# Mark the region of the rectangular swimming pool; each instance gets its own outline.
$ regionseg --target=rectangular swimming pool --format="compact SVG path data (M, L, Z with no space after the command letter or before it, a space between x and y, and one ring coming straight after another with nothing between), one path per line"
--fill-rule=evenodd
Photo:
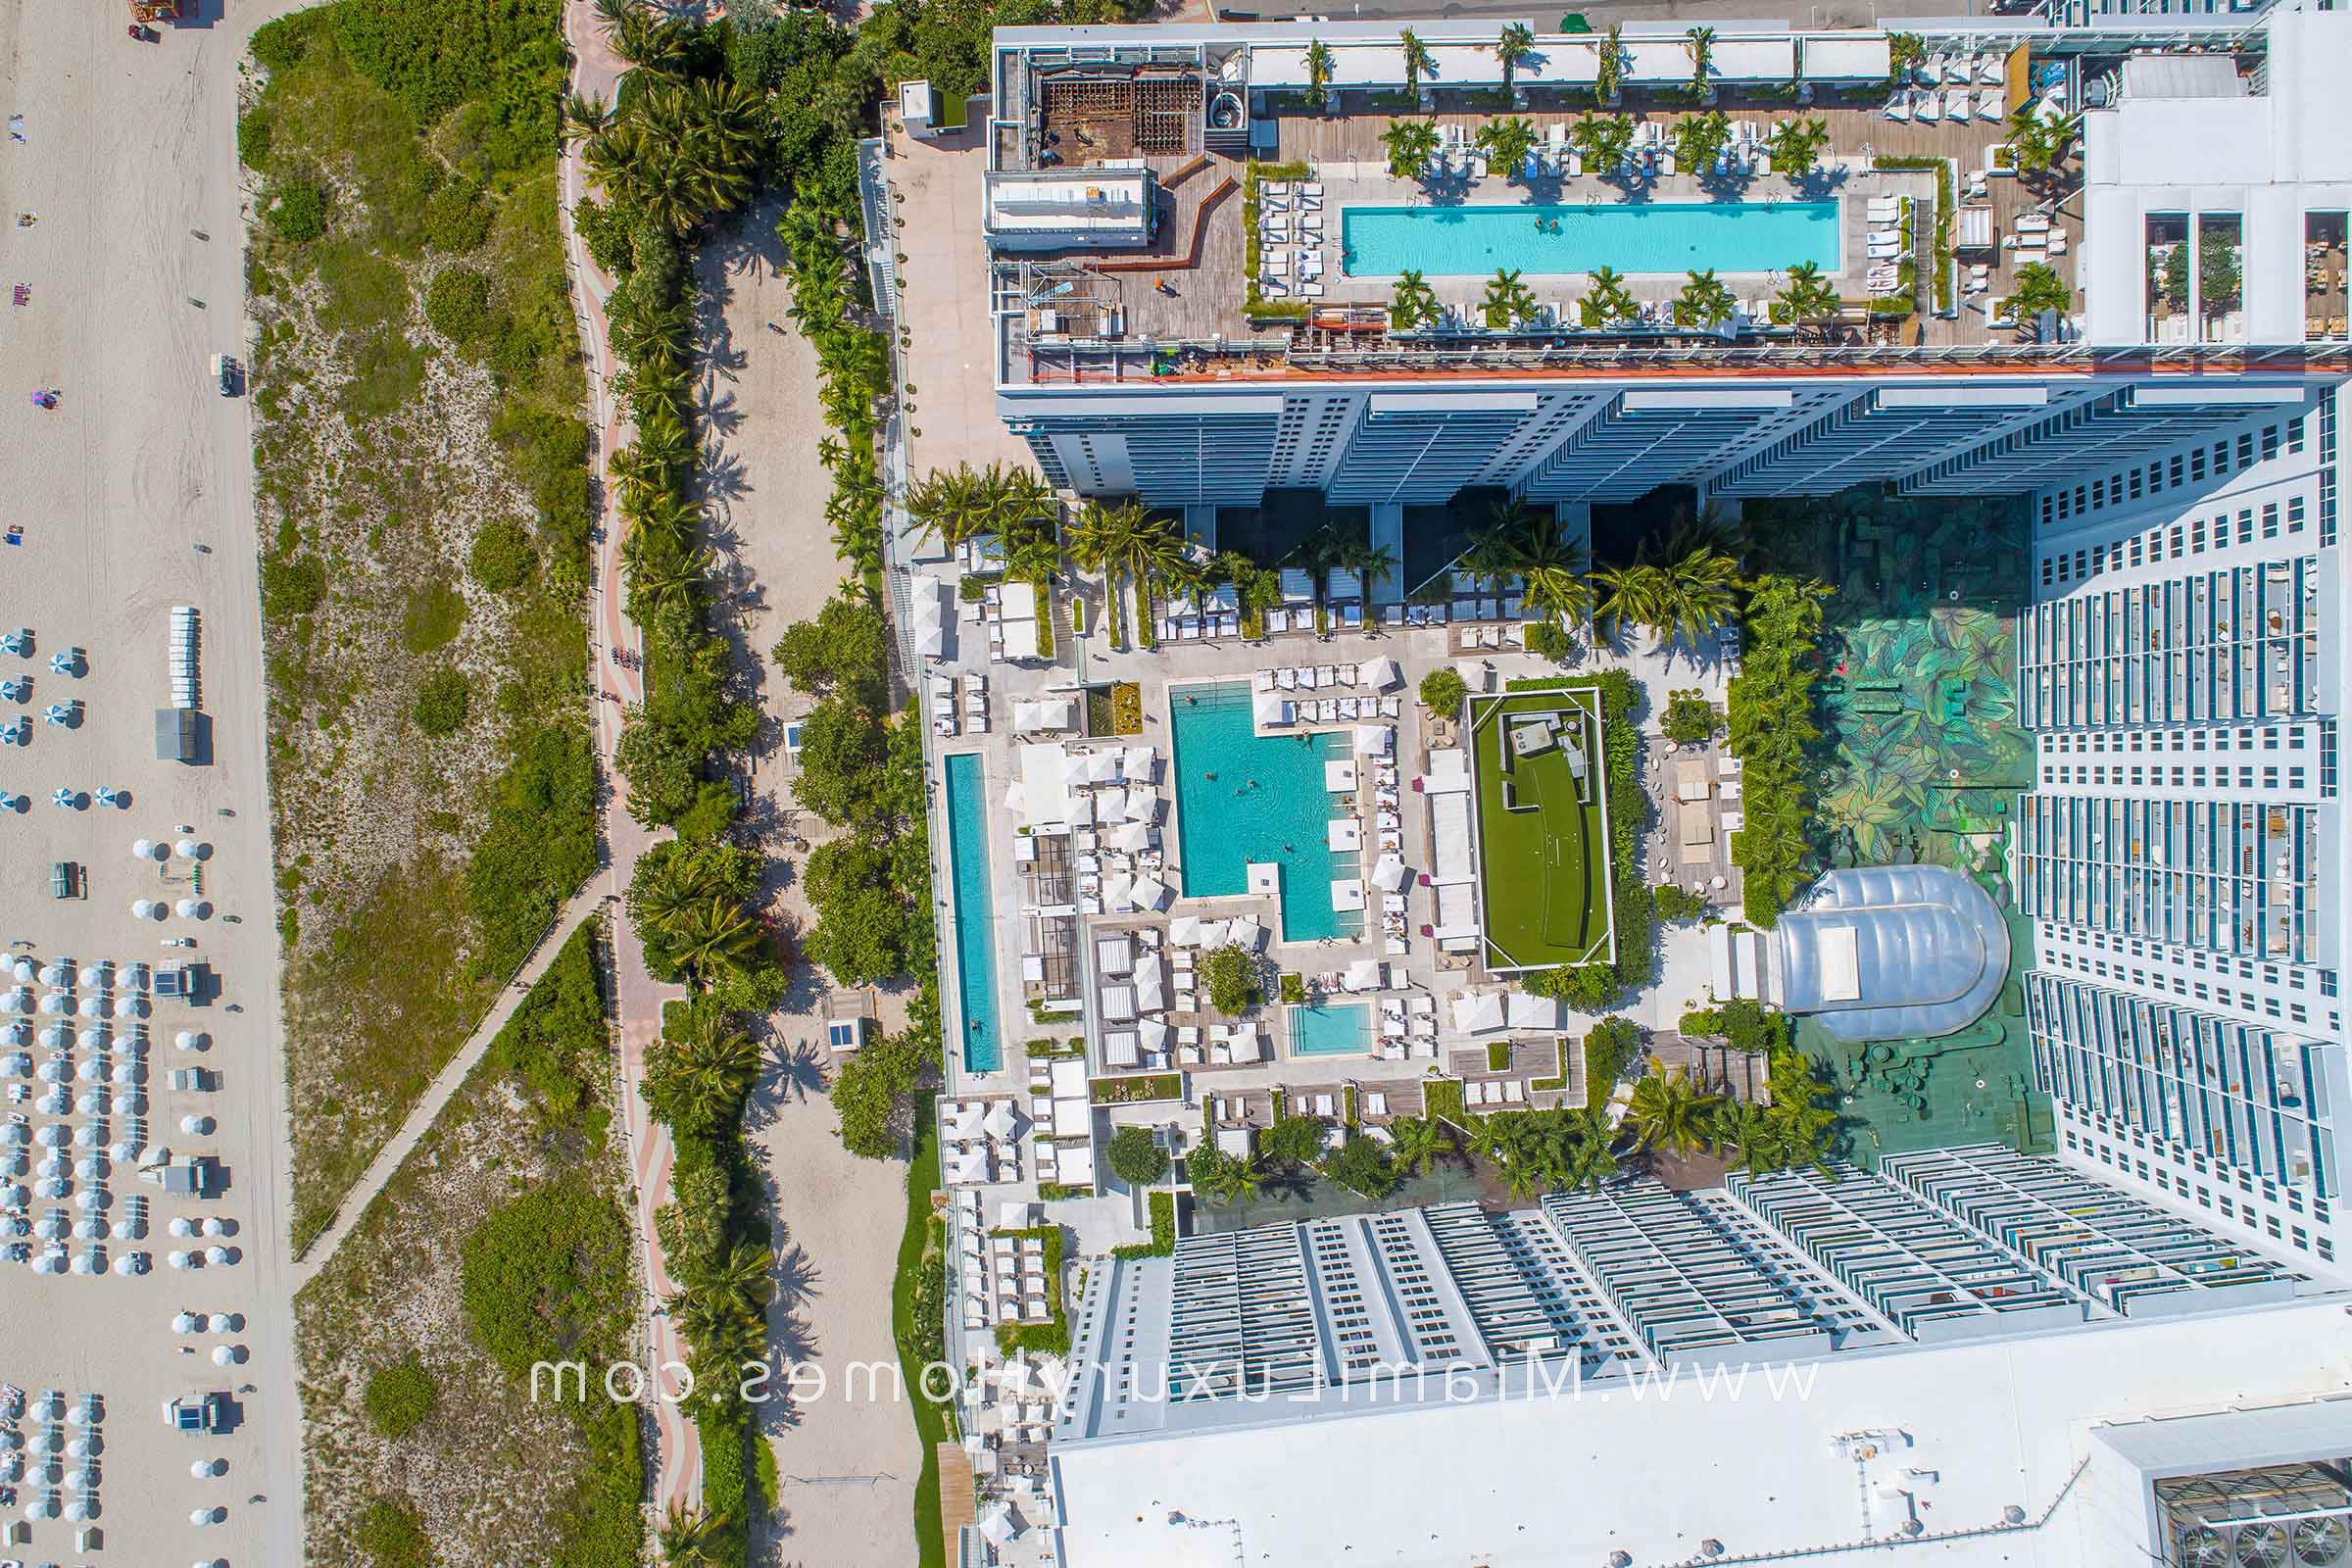
M1394 276L1412 267L1431 276L1487 276L1503 268L1534 275L1588 273L1602 266L1627 274L1681 274L1693 270L1758 274L1810 262L1831 272L1839 270L1841 250L1838 201L1769 203L1490 205L1346 208L1343 215L1344 270L1353 276Z
M1002 1062L994 949L993 899L985 839L984 786L980 757L964 753L945 759L952 885L964 1064L967 1071L978 1074L996 1071Z
M1363 1054L1371 1049L1370 1006L1360 1004L1342 1004L1297 1005L1288 1008L1293 1056L1319 1056Z
M1303 943L1360 931L1357 915L1342 916L1331 905L1330 884L1335 874L1327 825L1335 813L1325 783L1324 762L1348 756L1348 743L1340 733L1255 735L1250 686L1246 681L1176 686L1170 689L1173 764L1183 894L1191 898L1245 894L1250 862L1272 862L1280 866L1281 940Z

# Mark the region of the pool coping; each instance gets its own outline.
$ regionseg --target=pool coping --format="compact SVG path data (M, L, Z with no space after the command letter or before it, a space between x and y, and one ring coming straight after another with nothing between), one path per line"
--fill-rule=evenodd
M1168 828L1163 840L1163 858L1171 840L1181 856L1182 789L1177 767L1175 698L1184 687L1240 687L1251 702L1256 696L1249 674L1171 678L1164 683L1163 700L1166 706ZM1298 938L1295 944L1288 933L1280 885L1272 898L1273 917L1269 946L1310 946L1324 942L1363 941L1364 932L1338 932L1329 938ZM1183 888L1188 861L1177 866L1177 881L1171 888L1177 900L1214 906L1263 902L1267 896L1246 890L1228 894L1193 894ZM1301 725L1284 733L1342 733L1347 726ZM1267 738L1257 732L1253 713L1251 722L1252 738ZM1326 821L1339 820L1345 813L1334 813ZM1333 908L1334 916L1348 912ZM1326 790L1326 800L1338 798Z

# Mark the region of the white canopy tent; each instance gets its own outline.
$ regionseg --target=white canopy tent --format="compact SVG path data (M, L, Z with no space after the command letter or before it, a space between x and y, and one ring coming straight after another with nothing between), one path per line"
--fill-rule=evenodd
M1395 659L1383 658L1362 662L1358 667L1358 683L1377 692L1385 692L1400 687L1403 683L1400 667Z
M1409 872L1400 858L1392 853L1381 857L1371 872L1372 881L1385 891L1394 892L1401 890L1409 877Z
M1453 999L1453 1016L1456 1030L1461 1033L1476 1034L1495 1031L1507 1028L1507 1011L1503 996L1497 992L1468 993Z
M1014 703L1014 730L1021 732L1072 731L1076 728L1076 702L1067 696L1019 700Z

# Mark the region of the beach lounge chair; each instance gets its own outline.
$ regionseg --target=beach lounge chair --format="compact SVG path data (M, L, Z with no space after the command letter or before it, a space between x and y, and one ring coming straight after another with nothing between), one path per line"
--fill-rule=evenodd
M2006 120L2006 96L1998 90L1988 89L1979 94L1977 104L1979 117L1984 122L1997 122Z
M1956 122L1968 121L1973 111L1973 96L1967 89L1954 89L1945 96L1944 111L1946 118Z
M1908 122L1912 117L1912 91L1906 88L1896 90L1889 98L1882 111L1884 118L1895 122Z
M1913 118L1917 122L1932 123L1939 122L1942 117L1942 95L1939 90L1931 89L1918 96L1913 107Z

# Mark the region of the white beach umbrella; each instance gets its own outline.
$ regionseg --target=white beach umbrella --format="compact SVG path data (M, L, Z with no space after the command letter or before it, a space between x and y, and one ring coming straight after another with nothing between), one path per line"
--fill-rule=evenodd
M168 1225L168 1231L172 1237L184 1239L193 1237L197 1234L194 1219L188 1216L178 1215L172 1218Z
M176 1032L174 1039L175 1047L183 1051L199 1052L205 1049L206 1037L199 1032L187 1029L182 1029Z
M133 902L129 909L134 917L143 920L156 918L159 906L155 900L140 899Z
M29 1141L30 1135L24 1124L16 1122L0 1123L0 1145L13 1146L21 1146Z
M135 839L130 849L132 857L139 859L153 859L155 846L148 838Z
M71 1095L62 1085L47 1091L36 1102L35 1108L43 1114L63 1116L71 1109Z
M210 1237L225 1237L234 1233L232 1224L222 1216L211 1215L202 1219L199 1227L201 1234ZM223 1333L232 1331L226 1326L231 1320L226 1313L214 1319L214 1332Z
M75 1068L75 1081L92 1084L102 1082L106 1076L107 1064L103 1056L91 1055L81 1059Z
M143 1019L149 1015L151 1008L148 1000L143 996L132 994L122 998L116 1006L119 1014L135 1019Z
M33 1260L32 1267L37 1274L53 1275L63 1272L66 1266L65 1253L53 1251L44 1253Z
M37 972L37 966L34 959L28 956L19 956L9 965L9 972L17 981L29 982L34 979Z
M139 1064L133 1059L126 1058L115 1063L110 1074L110 1081L116 1086L126 1086L134 1084L138 1079L140 1072Z
M168 1261L171 1267L177 1270L185 1270L195 1266L190 1253L184 1250L172 1250L169 1255Z
M54 1149L64 1146L70 1139L70 1131L64 1124L43 1124L35 1133L35 1140L41 1147Z
M113 1264L114 1275L125 1277L142 1275L148 1271L147 1255L142 1252L131 1252L118 1257Z
M190 1136L207 1136L213 1129L213 1120L208 1116L191 1114L182 1117L179 1124L180 1130Z
M82 1157L75 1163L75 1174L78 1179L87 1182L99 1182L104 1180L109 1172L108 1162L103 1155L93 1153Z
M30 1195L29 1190L22 1184L12 1182L0 1185L0 1207L11 1209L22 1209L29 1202Z
M218 1334L226 1334L240 1332L243 1326L244 1320L241 1314L231 1313L219 1313L211 1315L206 1324L211 1333Z
M190 898L178 900L174 906L176 914L181 918L200 919L209 917L211 906L206 902Z
M39 1043L43 1048L53 1051L64 1050L71 1042L73 1037L70 1029L62 1023L52 1023L43 1027L39 1037Z
M174 853L185 858L200 860L210 858L211 846L183 836L173 844Z
M146 1105L144 1096L134 1090L124 1091L119 1090L113 1094L109 1102L111 1111L117 1115L130 1115L142 1113Z
M53 988L62 988L70 985L74 977L73 959L65 957L55 957L39 970L39 979L43 985Z
M19 986L7 992L4 998L0 998L0 1007L11 1013L18 1014L29 1013L33 1006L32 993L27 987Z
M25 1519L38 1521L56 1517L60 1508L56 1494L43 1492L24 1504L23 1511ZM36 1270L40 1267L36 1261Z
M215 1246L205 1249L204 1255L206 1262L211 1265L226 1266L231 1264L237 1259L234 1250L226 1247Z
M75 1148L93 1149L103 1147L105 1142L104 1130L96 1123L83 1123L75 1128L72 1141Z
M102 1209L111 1203L111 1196L101 1189L85 1189L74 1195L74 1201L77 1208L87 1213Z
M78 1004L79 1016L90 1019L106 1018L111 1010L108 999L101 995L93 993L82 998Z
M236 1364L242 1359L241 1351L237 1348L225 1345L220 1345L214 1348L211 1354L211 1359L216 1366L224 1367Z
M74 1274L84 1276L104 1274L103 1254L94 1250L86 1250L74 1258L71 1270Z
M42 997L38 1004L38 1010L40 1014L54 1017L70 1013L73 999L69 994L62 992L50 992Z
M80 1522L88 1520L91 1516L91 1506L86 1497L77 1496L64 1504L63 1517L70 1522Z
M91 1024L79 1030L77 1036L77 1045L85 1051L102 1051L109 1042L108 1031L100 1024Z
M189 1516L190 1524L198 1526L209 1526L219 1523L225 1514L225 1509L214 1507L205 1507L192 1510Z
M72 1234L75 1239L85 1242L100 1242L108 1237L108 1228L102 1217L92 1214L75 1222Z
M226 1469L226 1459L217 1458L201 1458L192 1462L190 1468L191 1476L198 1479L210 1479L224 1473Z
M0 1075L17 1078L30 1078L33 1070L32 1057L26 1053L19 1052L0 1058Z
M174 1333L184 1335L199 1332L206 1321L203 1317L184 1310L175 1313L172 1321L172 1326Z

